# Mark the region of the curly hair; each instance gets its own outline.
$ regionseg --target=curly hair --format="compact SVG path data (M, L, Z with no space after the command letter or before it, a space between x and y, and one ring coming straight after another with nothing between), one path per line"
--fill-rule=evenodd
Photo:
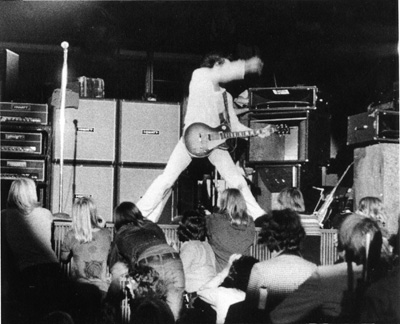
M251 271L254 265L260 261L254 257L248 256L242 256L233 262L229 270L229 274L225 279L221 286L228 288L235 288L246 292L248 283L250 277Z
M301 223L300 217L297 212L288 208L287 209L277 210L273 210L271 214L265 217L259 237L259 243L265 244L271 252L284 250L293 252L297 252L300 248L301 242L305 236L305 231Z
M178 237L181 242L192 240L197 240L204 241L206 236L206 227L205 218L200 212L193 210L188 211L184 212L182 219L177 230Z
M166 299L166 287L164 281L159 278L159 274L156 270L149 266L143 265L138 265L130 272L128 276L134 280L137 284L133 291L134 295L134 298L155 297L164 300Z

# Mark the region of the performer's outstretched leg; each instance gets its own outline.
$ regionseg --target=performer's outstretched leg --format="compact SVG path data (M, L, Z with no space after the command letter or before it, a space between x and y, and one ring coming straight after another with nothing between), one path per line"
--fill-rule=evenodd
M140 211L142 212L143 216L155 222L157 222L168 199L171 193L171 188L181 173L191 162L191 158L187 151L182 139L180 139L170 157L166 167L161 175L157 177L140 200L136 204Z
M234 163L231 157L227 151L219 149L215 149L209 157L210 162L216 167L222 178L226 181L227 187L239 189L244 197L247 207L247 211L249 215L253 217L254 220L259 217L266 213L259 205L252 194L250 189L247 184L243 176L239 171L237 167Z

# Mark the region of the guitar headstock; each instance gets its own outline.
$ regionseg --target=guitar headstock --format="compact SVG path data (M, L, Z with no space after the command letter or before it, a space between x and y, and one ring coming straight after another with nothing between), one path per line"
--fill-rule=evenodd
M280 124L273 124L272 126L275 134L276 132L279 136L280 135L290 134L290 129L289 125L282 123Z

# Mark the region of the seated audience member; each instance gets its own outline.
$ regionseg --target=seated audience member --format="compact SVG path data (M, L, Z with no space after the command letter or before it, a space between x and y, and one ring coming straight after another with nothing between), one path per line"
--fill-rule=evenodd
M383 238L382 251L383 256L388 260L391 256L392 252L392 248L389 243L389 233L386 227L387 217L383 203L380 198L368 196L360 199L356 213L375 220L378 224L382 233Z
M356 214L351 214L342 223L339 230L339 244L338 248L344 252L346 262L340 263L334 265L320 266L296 291L291 294L271 312L270 317L272 323L325 322L341 322L345 323L357 321L357 306L360 302L360 296L355 293L355 283L362 287L363 272L366 268L365 264L372 259L379 264L375 258L366 259L367 242L371 242L370 249L379 255L381 243L381 233L378 225L375 221ZM378 273L376 265L369 267L368 273L373 275Z
M111 233L109 229L104 228L98 218L96 205L92 199L87 197L77 198L72 207L72 229L66 233L61 247L61 261L68 262L72 259L71 277L75 280L79 282L92 284L98 287L105 297L108 290L109 284L109 280L107 277L107 259L111 242Z
M371 284L369 288L367 288L364 298L363 306L361 309L361 315L360 320L363 324L368 322L385 324L388 323L400 323L400 291L399 287L400 281L400 265L397 263L387 276L384 277ZM398 250L400 238L399 234L400 230L400 226L397 233L393 238L393 243L394 247L393 252L398 258Z
M151 267L159 273L160 278L166 286L166 302L174 315L175 321L179 318L182 307L185 280L183 266L179 254L171 247L167 244L164 233L160 227L151 221L144 218L139 210L133 202L122 202L115 210L115 230L117 231L109 254L109 266L111 270L112 282L108 294L111 295L120 291L120 278L138 265L146 265Z
M211 246L215 254L216 260L216 268L217 272L221 272L228 263L229 257L233 254L249 254L250 246L254 243L255 227L253 219L247 214L246 203L242 194L238 189L231 188L223 191L220 198L219 207L219 212L206 216L206 224L208 239Z
M215 255L210 245L206 240L206 234L205 217L198 212L193 210L184 213L181 221L177 230L178 237L181 242L183 242L180 249L180 256L183 264L185 276L185 290L189 297L191 293L197 292L200 287L216 276Z
M50 211L39 206L35 182L31 179L21 178L12 182L8 195L6 208L1 212L2 230L2 248L7 247L8 257L14 263L2 266L13 266L16 272L12 274L15 280L11 281L13 285L9 287L19 301L23 303L28 312L25 316L29 316L29 320L33 321L32 316L42 316L58 308L57 303L60 297L61 269L56 255L52 248L51 242L53 217ZM1 255L4 261L5 256Z
M305 231L301 224L299 216L294 210L288 209L276 210L264 221L259 237L259 243L264 243L273 254L271 259L260 262L253 267L251 273L246 295L246 305L251 308L265 308L269 311L285 298L289 294L298 288L316 269L316 265L304 259L300 252L300 245L305 236ZM268 296L266 305L260 305L260 289L266 289Z
M250 256L243 256L239 254L233 254L229 259L226 267L212 279L210 281L200 288L197 294L200 299L211 305L211 306L217 313L216 324L225 323L225 319L230 306L244 300L246 293L245 293L249 278L250 273L253 266L258 260Z
M289 208L295 211L299 214L301 222L307 236L302 241L300 252L305 259L318 265L320 265L320 254L321 234L321 230L316 216L305 214L305 205L303 195L300 189L293 187L289 187L282 190L277 197L278 209L284 209Z

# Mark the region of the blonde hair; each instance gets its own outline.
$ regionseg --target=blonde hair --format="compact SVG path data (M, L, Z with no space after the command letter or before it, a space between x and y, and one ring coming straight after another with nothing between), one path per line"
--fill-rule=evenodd
M10 188L8 195L7 202L7 208L14 208L26 215L31 213L39 204L36 189L36 185L33 179L25 178L21 178L13 181Z
M305 211L305 207L304 200L302 193L299 189L293 187L291 188L286 188L282 190L279 194L277 198L278 202L281 207L280 209L284 209L288 208L294 210L298 212L303 212Z
M380 198L369 196L365 197L364 197L359 201L357 213L361 214L366 217L371 218L376 221L380 222L383 226L385 224L387 220L386 218L386 214L383 203Z
M241 225L247 225L249 222L249 217L247 213L247 208L245 200L243 196L239 190L234 188L230 188L223 191L220 198L220 208L221 212L227 213L231 218L232 224Z
M72 210L72 215L73 229L75 237L79 242L84 243L92 241L92 228L99 228L98 221L97 210L96 206L94 202L91 198L87 197L80 197L82 198L77 198L73 205Z

